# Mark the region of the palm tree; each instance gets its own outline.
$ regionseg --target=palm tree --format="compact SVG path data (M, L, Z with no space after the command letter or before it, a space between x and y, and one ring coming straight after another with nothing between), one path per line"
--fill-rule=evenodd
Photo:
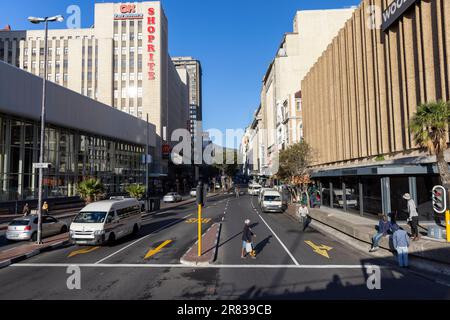
M418 106L416 113L413 115L410 126L416 143L420 146L428 149L429 153L436 156L437 165L442 184L450 193L450 172L448 164L445 159L444 153L447 148L447 133L450 117L450 102L439 101L422 104L423 105Z
M94 202L92 201L97 201L98 198L103 194L104 190L104 186L99 179L91 178L89 178L84 180L78 185L77 190L80 195L81 198L88 204Z
M143 185L139 184L132 184L128 186L127 185L126 190L127 192L130 196L139 200L140 199L145 195L146 189Z

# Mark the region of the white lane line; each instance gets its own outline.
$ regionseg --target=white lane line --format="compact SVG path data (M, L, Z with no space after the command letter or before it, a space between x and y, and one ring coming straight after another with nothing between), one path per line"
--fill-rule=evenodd
M34 264L28 263L19 263L11 265L11 267L47 268L50 267L61 267L66 268L70 266L74 266L90 268L178 268L217 269L221 268L232 269L366 269L371 268L390 269L386 266L370 265L265 265L263 264L259 265L255 264L251 265L205 265L193 266L181 264L78 264L56 263L38 263Z
M104 258L94 263L97 264L98 264L110 258L126 249L139 242L153 235L158 232L175 224L181 222L179 221L175 221L171 223L166 225L155 231L139 239L120 249ZM191 216L193 214L190 214L186 216L181 219L186 219L186 218Z
M295 258L287 248L278 236L267 223L259 213L259 212L256 211L257 214L267 227L272 233L280 243L281 245L290 257L295 264L296 265L298 266L299 264L297 260ZM252 206L254 207L253 204L253 200L252 202Z

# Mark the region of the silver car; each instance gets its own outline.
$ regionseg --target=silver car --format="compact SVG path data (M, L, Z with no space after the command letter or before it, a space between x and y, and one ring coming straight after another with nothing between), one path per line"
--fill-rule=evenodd
M15 219L9 224L6 233L6 238L9 240L28 240L35 241L37 240L38 218L36 215L29 216ZM63 222L59 221L55 218L51 216L42 216L42 234L43 238L67 232L69 227Z
M176 202L182 201L182 197L178 193L172 192L167 194L166 194L163 199L163 200L165 203Z

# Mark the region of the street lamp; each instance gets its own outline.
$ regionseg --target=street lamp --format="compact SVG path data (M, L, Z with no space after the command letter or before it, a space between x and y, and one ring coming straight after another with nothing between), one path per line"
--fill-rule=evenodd
M38 225L37 244L42 244L42 191L43 169L42 165L44 160L43 158L44 148L45 115L46 81L47 83L47 72L48 34L48 22L60 22L64 21L63 15L57 15L57 16L41 18L37 17L29 17L28 20L34 24L45 23L44 52L44 65L43 86L42 95L41 118L40 148L39 164L41 164L39 167L38 194Z

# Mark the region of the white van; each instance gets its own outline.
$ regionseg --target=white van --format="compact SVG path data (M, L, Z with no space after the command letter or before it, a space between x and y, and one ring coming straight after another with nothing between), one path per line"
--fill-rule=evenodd
M260 191L262 188L262 186L258 184L250 184L248 187L248 194L251 195L258 195Z
M70 226L69 236L72 243L86 245L96 245L108 242L112 243L116 240L132 233L136 234L140 229L142 218L141 206L139 201L135 199L129 199L113 198L109 200L100 201L86 205L73 220Z
M282 196L279 191L273 190L265 190L263 194L262 195L260 204L262 212L278 212L282 213L284 210L283 205Z

